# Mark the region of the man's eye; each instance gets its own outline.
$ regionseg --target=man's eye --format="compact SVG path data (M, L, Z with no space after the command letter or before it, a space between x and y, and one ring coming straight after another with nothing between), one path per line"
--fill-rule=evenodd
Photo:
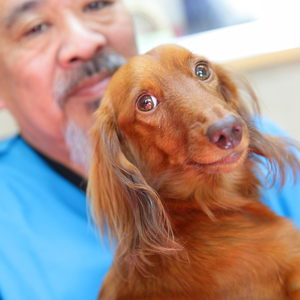
M94 1L92 2L86 6L84 10L87 11L96 11L101 9L113 3L110 1Z
M33 35L43 32L47 29L48 25L46 24L40 24L38 25L37 25L32 28L28 31L27 31L25 35L27 36L32 35Z

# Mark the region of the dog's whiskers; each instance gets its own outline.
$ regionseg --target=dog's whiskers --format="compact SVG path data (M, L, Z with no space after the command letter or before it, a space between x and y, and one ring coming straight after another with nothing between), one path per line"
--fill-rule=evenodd
M181 170L184 165L185 162L192 157L196 156L195 155L195 152L197 152L196 150L192 152L188 155L186 157L180 164L180 168L178 170L178 175L180 174Z

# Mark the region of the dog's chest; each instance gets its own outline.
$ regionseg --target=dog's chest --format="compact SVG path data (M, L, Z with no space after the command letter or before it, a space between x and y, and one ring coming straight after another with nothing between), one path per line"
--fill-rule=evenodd
M187 293L193 293L190 299L237 299L241 300L248 299L262 300L267 299L285 299L286 290L285 284L287 275L290 271L287 266L292 265L299 256L300 250L299 235L296 230L291 230L292 226L288 221L277 217L262 208L263 215L250 212L225 213L216 217L215 222L200 215L195 214L189 219L186 215L184 219L175 220L177 235L189 253L189 262L172 259L159 258L157 264L157 278L164 278L164 282L171 283L175 290L178 289L176 294L181 295L180 288ZM168 290L168 285L162 287Z
M272 215L262 218L256 215L235 213L227 213L219 216L213 221L200 214L193 214L183 217L179 215L173 219L174 228L178 238L188 252L189 260L185 260L184 257L163 257L159 255L150 256L151 265L146 268L149 274L145 277L137 271L129 281L118 280L118 271L112 269L109 274L117 296L110 299L140 299L149 300L172 299L179 300L184 299L219 300L286 300L286 278L290 271L286 266L292 266L299 257L300 250L299 233L295 230L291 230L292 226L285 220ZM123 278L129 274L125 272Z
M153 300L161 300L165 299L184 300L188 299L199 300L282 300L287 299L283 284L275 269L271 268L267 271L265 266L253 268L244 264L239 264L233 261L217 264L222 260L216 261L213 265L202 260L198 261L191 261L189 266L182 262L180 268L171 263L169 258L169 264L165 259L158 264L147 269L152 273L152 277L145 277L138 274L130 282L118 281L114 273L114 285L113 290L118 291L117 296L110 299Z

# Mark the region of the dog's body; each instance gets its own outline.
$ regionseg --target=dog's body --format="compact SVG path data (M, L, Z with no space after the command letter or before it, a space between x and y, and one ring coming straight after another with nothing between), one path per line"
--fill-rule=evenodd
M261 183L257 177L259 157L266 157L275 173L276 167L284 180L289 168L296 172L300 161L286 148L289 143L281 139L263 135L257 130L250 114L239 96L236 85L224 69L205 60L178 46L169 45L158 47L145 55L134 58L114 75L97 114L97 122L92 131L94 151L89 183L89 190L100 226L106 221L112 236L118 238L115 260L104 282L99 299L143 299L147 300L172 299L235 300L300 299L300 234L287 219L278 217L259 201L259 191Z

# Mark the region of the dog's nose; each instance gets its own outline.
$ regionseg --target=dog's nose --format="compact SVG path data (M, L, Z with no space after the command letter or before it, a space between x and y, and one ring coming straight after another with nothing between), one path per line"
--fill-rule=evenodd
M236 147L240 142L242 138L243 129L243 125L240 119L233 115L229 115L220 121L211 125L208 129L206 135L209 142L215 145L221 149L230 149Z

